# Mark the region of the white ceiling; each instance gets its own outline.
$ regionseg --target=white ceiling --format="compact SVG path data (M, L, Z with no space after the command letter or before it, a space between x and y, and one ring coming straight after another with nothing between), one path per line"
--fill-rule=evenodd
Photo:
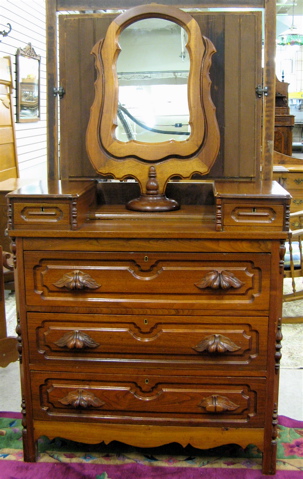
M294 16L303 15L303 0L278 0L276 1L277 9L277 15L287 15L292 16L294 12Z

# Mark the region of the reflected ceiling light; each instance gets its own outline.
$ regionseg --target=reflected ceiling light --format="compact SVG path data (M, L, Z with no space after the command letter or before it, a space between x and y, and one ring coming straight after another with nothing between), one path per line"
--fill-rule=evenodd
M290 28L284 32L279 35L277 41L277 45L283 45L281 46L290 45L303 45L303 33L299 31L297 27L294 24L294 12L295 0L293 0L292 7L292 24Z

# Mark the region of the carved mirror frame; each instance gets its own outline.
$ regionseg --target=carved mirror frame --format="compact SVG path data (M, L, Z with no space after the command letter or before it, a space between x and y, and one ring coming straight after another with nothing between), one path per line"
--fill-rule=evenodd
M189 14L174 7L152 4L132 8L117 17L111 24L104 39L100 40L92 50L98 75L95 85L95 99L91 109L90 119L87 131L86 144L88 155L93 166L99 174L121 179L132 177L140 183L141 197L129 203L127 208L142 211L165 211L179 208L177 203L164 197L166 185L171 177L189 178L196 173L203 175L208 173L218 154L220 141L215 111L210 92L211 83L209 75L212 54L216 51L211 41L202 35L196 20ZM125 143L114 137L117 124L118 92L118 82L116 70L117 59L120 51L119 36L126 27L135 22L149 18L159 18L172 21L184 28L188 36L187 50L190 58L190 69L188 81L188 95L190 136L184 141L171 140L159 143L150 143L131 140Z
M18 48L16 55L16 112L17 122L34 122L40 120L40 68L41 56L37 55L30 42L23 48Z

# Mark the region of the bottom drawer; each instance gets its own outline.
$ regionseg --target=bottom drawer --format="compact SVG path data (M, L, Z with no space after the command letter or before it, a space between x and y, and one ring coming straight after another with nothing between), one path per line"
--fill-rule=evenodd
M44 420L54 418L76 419L86 421L91 419L115 423L169 424L173 425L182 424L195 425L212 424L262 426L264 419L264 415L266 391L264 378L255 378L247 380L243 378L211 378L180 376L154 375L138 371L127 370L124 375L120 372L104 374L54 373L32 372L32 390L34 419Z

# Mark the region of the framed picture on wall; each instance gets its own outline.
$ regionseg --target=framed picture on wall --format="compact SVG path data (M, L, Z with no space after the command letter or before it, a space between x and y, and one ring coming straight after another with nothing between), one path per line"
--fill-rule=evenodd
M16 56L16 68L17 76L16 81L17 103L16 112L17 122L32 122L40 120L40 63L41 57L37 55L30 42L28 43L25 48L18 48Z

